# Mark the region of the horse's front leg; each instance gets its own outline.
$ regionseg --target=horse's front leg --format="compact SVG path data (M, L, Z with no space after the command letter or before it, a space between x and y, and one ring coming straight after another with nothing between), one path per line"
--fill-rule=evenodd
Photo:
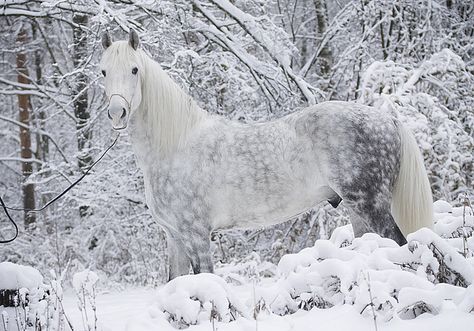
M189 257L194 274L203 273L213 273L213 266L210 245L210 238L211 228L204 222L198 219L191 220L185 220L180 232L180 240L183 242L186 249L187 256Z
M188 256L184 245L182 241L178 238L168 233L167 236L168 256L169 268L169 280L173 279L180 276L189 274L190 266L190 260Z
M170 225L168 222L163 221L164 215L159 210L153 202L155 201L151 199L149 201L150 210L153 217L155 219L165 232L167 237L168 261L169 272L168 281L180 276L189 274L190 260L188 256L186 248L183 242L179 231L176 231L175 227ZM158 217L159 214L162 217Z
M188 250L188 254L194 274L203 273L213 273L213 265L210 247L210 232L205 234L199 235L193 234L192 238L189 238L190 244Z

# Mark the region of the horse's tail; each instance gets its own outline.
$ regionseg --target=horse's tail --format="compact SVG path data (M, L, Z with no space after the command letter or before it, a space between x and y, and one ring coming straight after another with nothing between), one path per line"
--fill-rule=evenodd
M399 174L394 187L392 202L392 214L397 224L404 235L406 235L423 227L433 228L433 203L431 189L424 163L423 158L413 134L400 122L399 129L401 140L401 157Z

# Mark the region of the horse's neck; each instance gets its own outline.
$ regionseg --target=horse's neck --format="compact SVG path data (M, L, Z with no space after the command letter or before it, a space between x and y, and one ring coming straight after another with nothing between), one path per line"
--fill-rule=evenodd
M158 64L149 59L148 69L142 85L142 102L131 118L131 128L130 133L135 152L140 163L144 166L154 161L168 157L185 144L189 136L196 127L209 116L197 106L192 98L182 91L161 68Z

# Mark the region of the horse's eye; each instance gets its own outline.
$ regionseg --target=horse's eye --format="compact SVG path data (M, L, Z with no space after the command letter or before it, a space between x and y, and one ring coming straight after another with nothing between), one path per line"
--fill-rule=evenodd
M138 70L137 66L136 68L135 66L132 70L132 74L135 74L133 75L137 74Z
M104 70L102 70L102 73L105 78L106 75L106 71Z

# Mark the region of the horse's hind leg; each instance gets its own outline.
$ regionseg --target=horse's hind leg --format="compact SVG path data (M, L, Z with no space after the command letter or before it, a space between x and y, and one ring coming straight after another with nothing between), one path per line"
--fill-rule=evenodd
M351 222L353 226L355 235L359 236L368 231L372 231L384 237L390 238L401 245L407 243L391 214L391 203L393 187L399 171L400 139L397 127L391 118L385 118L374 113L359 111L353 116L349 116L340 134L339 145L330 144L325 150L331 163L331 168L327 170L329 186L342 198L346 206L351 210L352 216Z
M360 200L356 201L348 199L344 201L349 210L350 218L354 231L355 237L359 237L368 232L374 232L380 235L380 236L392 239L400 245L406 244L406 240L392 216L390 212L390 202L386 199L379 200L374 205Z
M380 175L371 175L372 172L363 172L358 176L349 176L333 181L338 192L344 201L345 205L349 209L351 222L354 230L354 236L359 237L367 232L374 232L383 237L392 239L400 245L406 244L406 240L391 214L391 198L390 181L385 179Z

